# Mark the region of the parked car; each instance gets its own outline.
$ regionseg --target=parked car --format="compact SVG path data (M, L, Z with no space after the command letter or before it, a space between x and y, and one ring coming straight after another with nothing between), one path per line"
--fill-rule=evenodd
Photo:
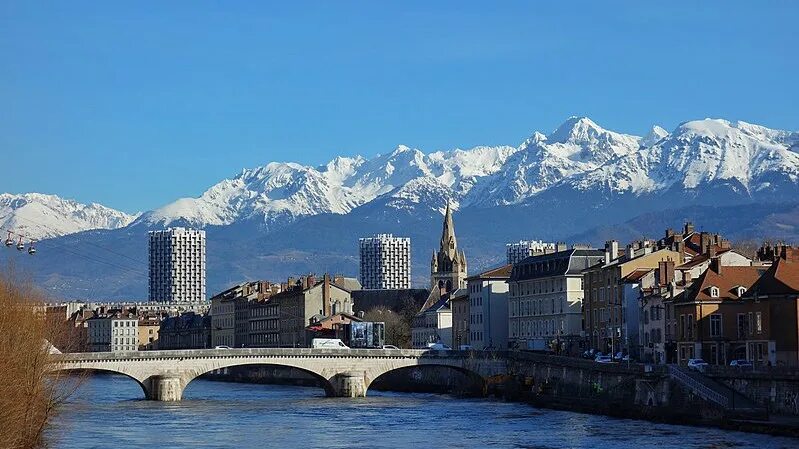
M442 343L428 343L428 350L439 350L448 351L453 349L449 346Z
M689 369L696 370L696 371L703 372L708 365L708 363L701 359L689 359L687 365Z
M614 363L614 362L611 356L607 355L597 355L594 361L598 363Z
M399 348L393 345L383 345L382 348L383 349L398 350Z
M472 350L472 346L470 345L460 345L459 348L460 351L470 351ZM488 348L485 349L488 350Z
M218 345L213 348L215 349L222 349L227 350L232 348L226 345Z
M328 349L351 349L345 345L341 339L315 338L311 342L311 348Z
M613 359L618 361L622 360L624 356L623 352L619 351L613 357Z
M751 361L742 359L731 360L730 365L732 367L737 367L743 369L753 369L754 367L753 363Z

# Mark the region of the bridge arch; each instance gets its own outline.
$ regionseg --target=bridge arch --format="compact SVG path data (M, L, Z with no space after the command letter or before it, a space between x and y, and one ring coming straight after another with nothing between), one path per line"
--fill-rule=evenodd
M224 366L215 367L208 369L205 367L194 370L187 374L184 380L183 389L187 388L190 383L204 375L214 371L240 367L274 367L295 369L311 376L319 383L327 396L335 396L336 392L333 385L330 380L320 373L312 369L305 367L296 366L293 364L289 364L260 361L236 361L228 364L221 364Z
M59 366L51 371L57 374L79 374L81 375L86 374L91 375L95 373L103 373L120 375L132 380L141 388L145 398L149 399L148 384L134 375L124 370L110 368L88 367L63 367Z
M378 386L381 382L393 380L395 382L405 382L408 387L420 386L435 387L436 375L434 374L436 370L454 371L462 375L462 379L457 379L457 382L465 381L460 386L454 383L446 385L448 390L457 393L465 393L479 395L485 394L487 385L487 379L475 370L457 364L439 363L417 363L389 368L381 372L373 371L367 374L365 379L367 390L373 386ZM448 377L442 373L442 379ZM442 383L437 386L446 386ZM403 385L399 386L402 390ZM403 379L407 374L407 378Z

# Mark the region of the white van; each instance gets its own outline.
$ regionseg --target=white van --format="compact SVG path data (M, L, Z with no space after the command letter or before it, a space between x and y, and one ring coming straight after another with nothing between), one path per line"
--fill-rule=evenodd
M318 338L313 338L311 344L311 348L338 349L351 349L343 343L342 340L338 339Z
M428 343L427 347L428 347L429 350L444 351L449 351L453 349L449 346L439 342L440 343Z

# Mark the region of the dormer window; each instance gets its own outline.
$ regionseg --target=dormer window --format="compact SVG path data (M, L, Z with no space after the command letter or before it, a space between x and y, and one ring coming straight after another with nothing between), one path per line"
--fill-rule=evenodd
M746 290L746 288L742 286L739 286L735 288L736 294L739 298L741 297L745 294Z
M714 298L718 298L720 293L719 288L715 286L711 286L709 289L710 293L710 297Z

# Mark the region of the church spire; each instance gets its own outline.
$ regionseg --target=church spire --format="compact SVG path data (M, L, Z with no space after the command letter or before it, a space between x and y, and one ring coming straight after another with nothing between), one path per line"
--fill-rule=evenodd
M448 199L447 203L440 245L441 252L448 254L452 259L456 252L457 244L455 234L451 210L449 201Z

